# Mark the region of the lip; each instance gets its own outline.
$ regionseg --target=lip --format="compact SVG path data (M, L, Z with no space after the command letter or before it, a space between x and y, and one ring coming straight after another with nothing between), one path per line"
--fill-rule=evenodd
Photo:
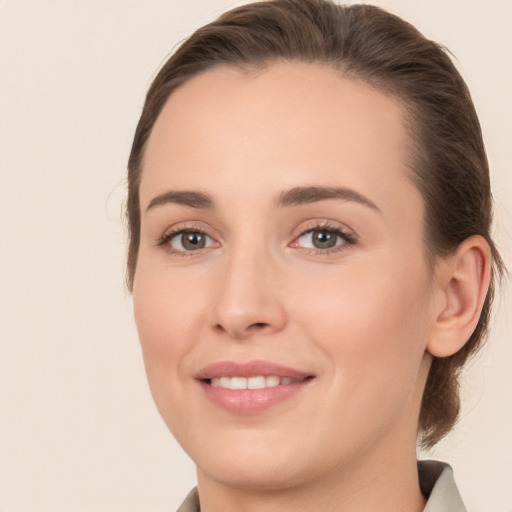
M286 377L294 379L303 379L312 375L289 367L266 361L255 360L247 363L241 364L230 361L220 361L209 365L200 370L194 377L199 380L205 380L223 376L236 377L271 376Z
M314 375L289 367L266 361L253 361L243 364L227 361L220 361L207 366L200 370L195 376L207 398L215 405L232 413L245 415L258 413L266 410L275 405L293 397L309 386L314 379ZM259 389L252 389L234 390L211 385L209 381L214 377L234 377L275 376L297 380L297 382Z

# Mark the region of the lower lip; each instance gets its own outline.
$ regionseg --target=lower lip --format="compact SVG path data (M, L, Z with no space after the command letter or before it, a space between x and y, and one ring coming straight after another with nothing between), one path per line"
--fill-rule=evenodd
M254 414L265 410L296 395L312 382L313 379L308 379L296 383L258 389L249 389L237 390L229 389L218 386L213 386L203 381L199 381L208 399L216 405L223 409L236 414Z

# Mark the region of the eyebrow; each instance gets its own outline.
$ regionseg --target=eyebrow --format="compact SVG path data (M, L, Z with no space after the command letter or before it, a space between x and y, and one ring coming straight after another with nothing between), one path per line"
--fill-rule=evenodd
M150 202L146 209L146 212L153 208L167 204L177 204L199 209L212 209L214 206L214 201L210 195L201 192L191 191L173 191L171 190L155 197Z
M377 205L363 195L351 189L336 187L314 186L302 186L290 189L279 194L274 200L274 206L280 208L302 205L333 199L356 202L379 212L381 212ZM177 204L199 209L213 209L216 203L211 196L203 192L191 191L176 191L172 190L159 195L152 199L146 209L146 213L150 209L168 204Z
M275 207L286 207L318 202L323 200L336 199L347 201L353 201L368 207L379 212L381 212L377 205L363 195L351 189L335 187L313 186L303 186L301 187L295 187L278 195L274 202Z

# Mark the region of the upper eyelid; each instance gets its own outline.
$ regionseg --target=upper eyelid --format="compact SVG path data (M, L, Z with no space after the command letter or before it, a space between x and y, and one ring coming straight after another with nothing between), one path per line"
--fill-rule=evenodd
M161 235L157 238L157 246L161 246L167 244L170 240L179 235L183 233L190 232L196 232L201 233L205 235L213 240L216 240L215 236L212 236L204 227L199 225L194 222L191 223L186 221L184 222L180 222L166 228Z
M296 232L295 238L299 237L309 232L317 230L336 231L355 239L359 238L359 235L351 228L341 222L327 219L317 220L307 222L306 225L302 225Z
M329 232L334 234L338 237L345 241L343 245L347 243L351 245L358 241L358 237L340 228L333 228L319 227L317 228L307 229L301 233L293 239L292 244L298 243L298 240L307 235L316 231L322 232ZM329 249L324 249L327 251Z
M204 225L204 223L200 221L180 221L182 222L177 222L165 228L162 234L162 237L171 234L176 234L181 232L194 231L200 232L212 237L216 236L209 233L213 230L212 229Z

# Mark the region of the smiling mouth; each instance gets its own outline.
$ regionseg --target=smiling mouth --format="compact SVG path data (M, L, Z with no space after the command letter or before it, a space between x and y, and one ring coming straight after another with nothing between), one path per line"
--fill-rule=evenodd
M194 376L208 399L215 405L235 415L257 415L288 399L301 394L315 378L313 374L271 362L256 360L240 364L230 361L220 361L206 366Z
M307 380L313 378L312 376L301 378L281 377L272 375L270 376L253 376L249 377L235 376L232 377L228 376L215 377L211 379L204 380L213 387L219 387L234 390L243 390L247 389L251 390L268 388L296 384Z

